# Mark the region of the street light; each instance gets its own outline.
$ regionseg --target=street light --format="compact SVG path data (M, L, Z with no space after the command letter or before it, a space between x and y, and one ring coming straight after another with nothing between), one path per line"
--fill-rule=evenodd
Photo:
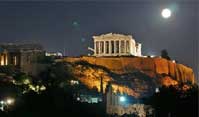
M119 102L125 102L126 100L126 99L124 96L120 96L119 100L121 101Z
M9 97L6 101L7 104L10 105L14 103L14 99L10 98Z
M4 103L4 101L0 101L0 104L3 105Z
M160 92L159 88L156 88L155 91L157 93L159 93Z
M7 108L13 104L14 104L15 101L14 98L8 98L4 100L1 100L0 103L0 109L1 111L5 111L5 108Z
M0 102L1 106L0 104L0 110L3 111L4 111L5 103L2 99Z

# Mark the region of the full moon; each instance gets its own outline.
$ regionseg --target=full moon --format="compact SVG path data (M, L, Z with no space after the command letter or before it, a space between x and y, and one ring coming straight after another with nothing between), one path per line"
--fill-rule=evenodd
M162 13L162 17L165 18L169 18L171 15L171 10L166 8L167 9L163 9L161 15Z

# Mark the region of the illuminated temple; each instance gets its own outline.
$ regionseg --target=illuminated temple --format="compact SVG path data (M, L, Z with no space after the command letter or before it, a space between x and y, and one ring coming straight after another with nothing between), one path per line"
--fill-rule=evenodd
M36 74L36 69L38 69L36 65L37 60L38 56L40 56L44 54L43 47L41 45L37 44L20 44L7 43L3 44L0 44L0 67L6 66L9 65L14 66L14 67L19 69L23 72L31 74ZM33 66L35 69L34 71ZM33 65L34 63L34 66Z
M34 55L38 55L38 53L42 53L43 51L43 47L41 45L35 44L16 44L9 43L5 44L0 44L0 65L2 66L6 65L10 65L19 66L23 64L27 64L31 62L35 58Z
M103 34L99 36L93 36L94 42L94 56L127 56L131 55L136 56L141 56L141 45L140 43L136 43L132 36L130 35L117 34L111 33L107 33L109 34Z

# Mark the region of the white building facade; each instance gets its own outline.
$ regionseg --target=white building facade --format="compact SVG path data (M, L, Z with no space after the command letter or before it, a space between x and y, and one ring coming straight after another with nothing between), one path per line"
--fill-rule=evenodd
M112 115L116 114L120 116L124 115L125 114L135 114L139 117L146 117L146 108L145 110L146 106L144 104L134 103L136 104L130 103L129 102L127 97L127 99L122 101L120 98L121 98L121 95L117 94L119 93L114 93L112 87L112 86L110 83L107 88L106 97L106 113L110 115Z
M107 33L109 34L105 34L98 36L93 36L94 42L94 56L128 56L132 55L137 56L141 56L141 45L140 43L136 43L132 36L131 35L127 35L119 34Z

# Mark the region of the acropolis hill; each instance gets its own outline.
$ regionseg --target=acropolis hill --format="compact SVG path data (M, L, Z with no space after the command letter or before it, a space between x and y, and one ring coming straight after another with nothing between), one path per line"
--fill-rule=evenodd
M113 82L112 85L114 92L127 93L125 94L131 95L135 97L143 97L148 96L154 93L155 88L163 86L177 85L180 83L194 83L194 74L192 69L186 66L167 60L163 58L153 58L135 57L131 56L127 57L98 57L85 56L81 57L67 57L61 60L68 63L69 63L70 68L75 77L88 87L88 88L92 89L96 87L99 92L101 83L100 79L103 78L103 90L105 91L108 82Z
M100 92L100 85L101 83L100 78L103 78L103 89L104 91L108 83L108 82L112 82L112 86L114 91L118 91L121 93L126 93L133 96L137 97L141 97L146 96L154 92L156 87L165 86L176 85L180 83L190 83L194 84L195 80L193 70L185 65L179 64L171 60L166 59L161 57L148 57L142 56L141 51L141 43L136 43L132 36L128 35L125 35L108 33L108 34L97 36L93 36L94 42L94 49L90 48L94 53L92 56L72 57L66 57L61 60L63 61L72 64L71 67L73 73L76 78L91 89L96 87Z
M164 59L160 57L151 58L147 58L143 56L142 57L141 48L141 43L137 43L133 37L132 35L127 35L111 33L106 33L108 34L104 34L97 36L93 36L94 43L93 56L89 57L79 57L75 58L71 57L66 58L63 60L68 62L81 61L86 61L91 64L103 66L114 72L118 74L123 74L131 72L138 70L153 78L157 78L159 76L157 75L165 74L178 81L185 82L190 81L188 82L194 83L194 74L192 69L181 64L176 64L175 62Z
M173 79L180 82L189 82L194 83L195 80L193 70L190 68L182 64L175 63L172 61L167 60L163 58L154 58L134 57L94 57L85 56L81 57L68 57L64 58L64 61L69 62L86 61L91 64L103 66L107 68L113 72L119 74L123 74L130 73L136 70L140 71L149 76L152 78L158 78L159 75L167 75L171 77Z

